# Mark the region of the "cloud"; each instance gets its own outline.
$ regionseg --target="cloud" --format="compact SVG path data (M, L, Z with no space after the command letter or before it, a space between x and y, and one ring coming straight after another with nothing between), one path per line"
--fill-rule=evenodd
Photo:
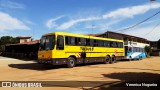
M22 4L18 3L5 0L6 1L1 1L0 6L3 7L14 9L24 9L26 7Z
M145 38L152 41L156 41L160 39L160 29L159 28L160 26L156 27L158 28L154 28L155 26L155 24L153 24L151 25L146 27L146 26L139 28L137 28L125 31L125 34L127 34L140 37Z
M120 22L121 20L122 19L118 19L116 20L112 20L110 21L99 25L99 30L107 32L105 31L109 30L110 32L111 27L109 27Z
M148 4L133 6L124 8L120 8L116 10L110 12L102 15L98 17L95 16L94 18L94 16L85 18L73 19L63 23L61 25L57 26L57 28L55 29L63 30L67 29L73 26L78 23L91 21L98 20L113 19L117 21L116 19L121 20L128 18L132 18L136 15L138 15L143 14L152 9L155 9L160 8L160 3L151 3L153 4ZM113 25L112 23L111 25Z
M35 23L29 20L25 19L22 21L24 22L31 25L37 25Z
M141 37L147 39L151 41L156 41L160 39L160 24L159 26L160 22L159 21L160 19L156 19L154 20L148 21L141 24L137 27L129 29L126 30L122 32L118 31L119 30L126 28L130 26L134 26L132 25L127 26L120 28L122 29L114 30L119 33L129 34L129 35Z
M122 20L118 19L120 20L116 19L118 20L105 20L93 22L87 23L85 23L84 28L87 29L93 30L91 29L95 30L99 30L101 33L101 31L106 32L108 30L112 30L112 27L111 26L115 24L120 22Z
M55 18L50 19L46 22L46 26L50 29L57 26L56 22L55 21L62 18L63 16L64 18L64 15L60 15L62 16L59 16Z
M2 12L0 12L0 31L7 30L29 30L31 29L27 26L21 21L14 17L13 17L6 13Z
M67 29L74 25L78 23L87 21L98 20L100 18L96 17L90 17L88 18L83 18L75 20L71 20L67 22L62 24L58 27L56 28L62 30Z
M160 8L160 3L155 3L151 4L147 4L135 6L123 8L118 9L114 11L107 13L104 15L103 16L104 19L109 18L132 18L136 15L143 14L152 9L155 9Z

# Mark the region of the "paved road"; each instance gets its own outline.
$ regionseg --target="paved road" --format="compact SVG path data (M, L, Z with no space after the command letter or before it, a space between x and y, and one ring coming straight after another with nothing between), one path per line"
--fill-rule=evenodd
M160 82L160 57L153 57L146 59L145 59L138 61L122 61L112 64L98 64L84 65L80 65L76 67L72 68L67 68L64 66L54 66L37 64L36 62L32 61L30 61L15 59L10 58L0 57L0 80L4 80L2 81L8 80L12 81L16 80L21 81L107 81L111 82L118 81L157 81L159 80ZM55 89L83 89L81 88L65 88L58 88L58 87ZM53 90L53 88L44 88L46 89Z

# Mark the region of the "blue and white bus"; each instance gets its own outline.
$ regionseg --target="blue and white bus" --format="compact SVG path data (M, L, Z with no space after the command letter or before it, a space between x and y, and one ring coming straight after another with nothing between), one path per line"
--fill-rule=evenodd
M126 51L125 55L126 53L126 58L130 60L132 60L136 59L141 60L142 58L146 58L145 46L149 46L150 45L145 43L141 43L130 41L128 41L128 45L125 45L125 53Z

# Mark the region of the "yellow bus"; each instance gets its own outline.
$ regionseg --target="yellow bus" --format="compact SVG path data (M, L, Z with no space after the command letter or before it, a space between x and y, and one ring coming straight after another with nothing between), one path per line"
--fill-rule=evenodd
M124 44L123 40L121 40L106 38L97 37L85 35L77 34L62 32L56 32L52 33L45 34L41 37L40 42L40 48L38 52L38 63L46 63L54 65L59 65L66 64L67 66L67 67L71 68L78 64L91 63L96 62L113 63L117 60L124 57L125 53L124 52Z

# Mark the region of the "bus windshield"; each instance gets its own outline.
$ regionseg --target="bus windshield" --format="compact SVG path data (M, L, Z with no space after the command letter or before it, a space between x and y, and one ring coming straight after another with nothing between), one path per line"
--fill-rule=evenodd
M55 41L55 36L54 35L50 36L52 35L48 36L42 36L42 38L40 40L40 46L39 50L50 50L54 49Z

